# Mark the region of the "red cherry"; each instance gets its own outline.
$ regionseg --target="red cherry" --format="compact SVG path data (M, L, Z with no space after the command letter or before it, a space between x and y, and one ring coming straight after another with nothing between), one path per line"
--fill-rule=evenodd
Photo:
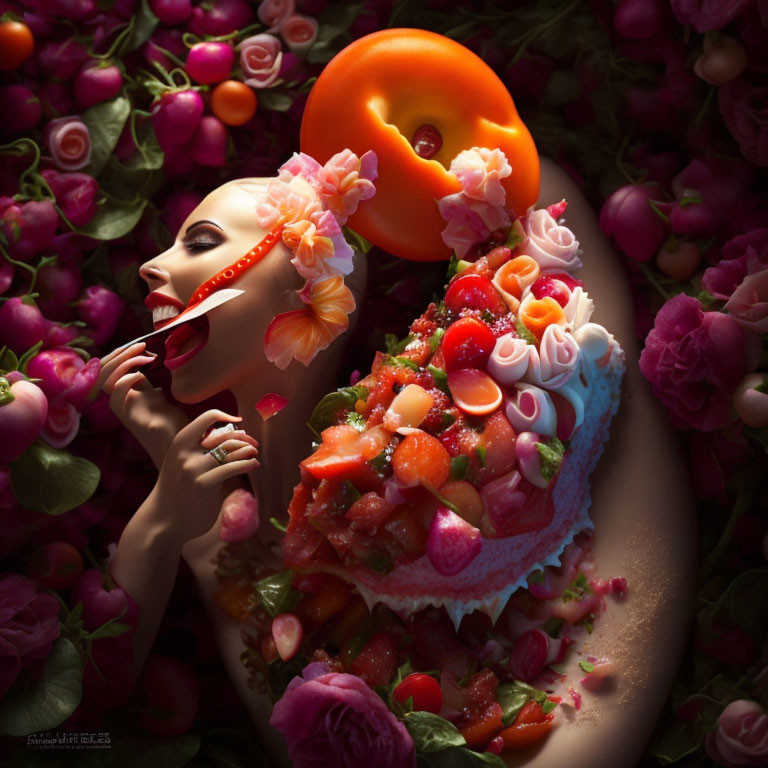
M509 311L506 303L491 281L477 273L457 277L448 287L444 301L446 307L454 312L458 312L465 308L483 310L488 310L496 315L505 315Z
M413 711L426 711L437 715L441 711L443 700L442 690L438 681L428 674L409 674L393 691L393 697L403 705L409 698L413 698Z
M464 317L455 322L446 330L441 343L441 347L445 363L445 371L467 368L475 368L484 370L496 342L494 334L484 322L472 317Z
M561 307L565 307L570 298L571 291L565 282L550 275L543 275L536 280L531 287L531 291L537 300L547 297L553 298Z

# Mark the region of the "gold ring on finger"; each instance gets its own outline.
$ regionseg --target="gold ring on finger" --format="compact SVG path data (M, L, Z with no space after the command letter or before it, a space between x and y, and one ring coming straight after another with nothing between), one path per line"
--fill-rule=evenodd
M225 464L228 453L226 449L221 446L217 446L209 452L213 457L219 464Z

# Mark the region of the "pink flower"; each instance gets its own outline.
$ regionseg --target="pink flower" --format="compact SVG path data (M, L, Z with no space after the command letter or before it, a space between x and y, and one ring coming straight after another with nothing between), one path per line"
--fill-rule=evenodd
M734 238L724 245L721 252L722 259L716 266L708 268L702 276L702 287L716 298L727 301L746 276L768 268L768 228L759 228Z
M416 756L413 741L407 730L382 701L358 676L341 673L327 673L324 665L316 663L305 667L302 678L296 677L290 683L282 699L275 706L269 723L285 737L290 758L295 768L336 768L355 765L416 767Z
M246 77L245 83L255 89L267 88L277 80L279 73L283 55L279 39L272 35L263 33L243 39L238 47L240 54L240 65Z
M278 27L279 33L290 50L296 52L303 52L310 48L314 43L318 34L318 22L313 18L296 14L290 16L280 23Z
M374 182L377 178L377 155L370 150L359 158L349 148L332 156L318 174L320 192L326 204L342 226L356 210L360 202L372 198L375 194Z
M72 442L78 433L81 418L81 414L71 403L65 402L49 403L46 421L40 435L54 448L64 448Z
M301 276L309 280L319 277L325 272L324 261L333 255L333 244L330 238L320 234L315 224L306 219L287 225L284 230L283 241L295 254L291 262Z
M258 531L259 525L259 514L258 501L254 495L246 489L238 488L231 492L225 499L221 508L221 524L220 537L223 541L232 542L245 540Z
M90 162L91 154L91 142L88 128L78 117L71 116L55 119L49 122L45 130L45 141L56 165L61 169L67 171L73 171L85 167Z
M300 153L294 153L293 156L280 167L279 172L281 176L286 172L292 176L302 176L313 185L316 189L319 189L319 174L322 167L314 158L302 152Z
M758 766L768 764L768 714L757 702L741 699L729 703L718 717L716 731L707 735L705 742L706 753L717 763L728 768L736 768L740 766Z
M760 334L768 334L768 269L746 276L734 292L726 304L725 307L742 327Z
M37 592L35 583L23 575L11 573L0 579L0 700L4 696L15 680L21 670L37 660L46 658L54 642L59 636L59 603L53 596Z
M450 170L458 179L462 185L464 193L470 198L487 201L492 205L504 206L506 198L506 193L502 185L501 180L511 175L512 169L501 149L474 148L460 152L451 163Z
M295 7L295 0L262 0L258 8L257 14L260 21L267 27L274 28L294 13Z
M722 28L737 16L750 4L752 0L671 0L671 5L674 15L681 24L693 26L700 33Z
M768 165L768 87L749 84L742 76L718 88L718 98L720 111L727 126L733 137L738 143L742 153L747 160L758 165Z
M691 428L708 431L723 427L731 421L730 398L747 369L747 355L744 332L733 317L717 312L703 312L697 300L682 293L668 301L658 312L654 328L648 336L639 363L641 372L651 383L653 392L665 405L669 411L673 425L681 429Z
M525 227L528 238L523 245L524 252L535 260L541 269L556 269L569 272L581 266L581 262L578 255L579 243L571 230L557 222L546 209L537 209L528 216Z
M256 205L255 217L258 224L265 229L271 229L280 224L292 224L299 221L309 219L313 214L321 212L321 203L315 191L309 182L301 176L293 176L287 181L283 178L271 178L267 186L266 195L262 201Z
M486 240L492 231L509 226L511 222L509 216L503 207L492 205L488 202L472 199L462 192L444 197L438 201L439 213L448 223L441 236L445 244L456 252L457 258L463 258L473 246Z

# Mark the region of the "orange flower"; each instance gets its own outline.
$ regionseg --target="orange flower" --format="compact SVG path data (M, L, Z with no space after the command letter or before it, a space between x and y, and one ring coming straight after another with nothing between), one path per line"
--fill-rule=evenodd
M541 299L534 299L526 301L521 304L519 316L521 321L531 333L540 340L547 327L552 324L565 325L566 321L564 310L556 300L550 297L545 297Z
M265 351L267 358L281 369L285 369L294 357L307 367L318 352L326 348L349 326L348 316L355 308L355 300L350 290L344 283L343 277L338 275L329 279L309 284L299 294L308 304L307 308L279 314L270 323L265 336Z

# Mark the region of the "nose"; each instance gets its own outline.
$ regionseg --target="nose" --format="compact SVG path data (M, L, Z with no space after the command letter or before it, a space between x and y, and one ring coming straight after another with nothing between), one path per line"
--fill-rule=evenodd
M160 285L168 282L170 277L169 272L159 265L154 259L143 264L139 269L139 274L143 280L147 283L152 291Z

